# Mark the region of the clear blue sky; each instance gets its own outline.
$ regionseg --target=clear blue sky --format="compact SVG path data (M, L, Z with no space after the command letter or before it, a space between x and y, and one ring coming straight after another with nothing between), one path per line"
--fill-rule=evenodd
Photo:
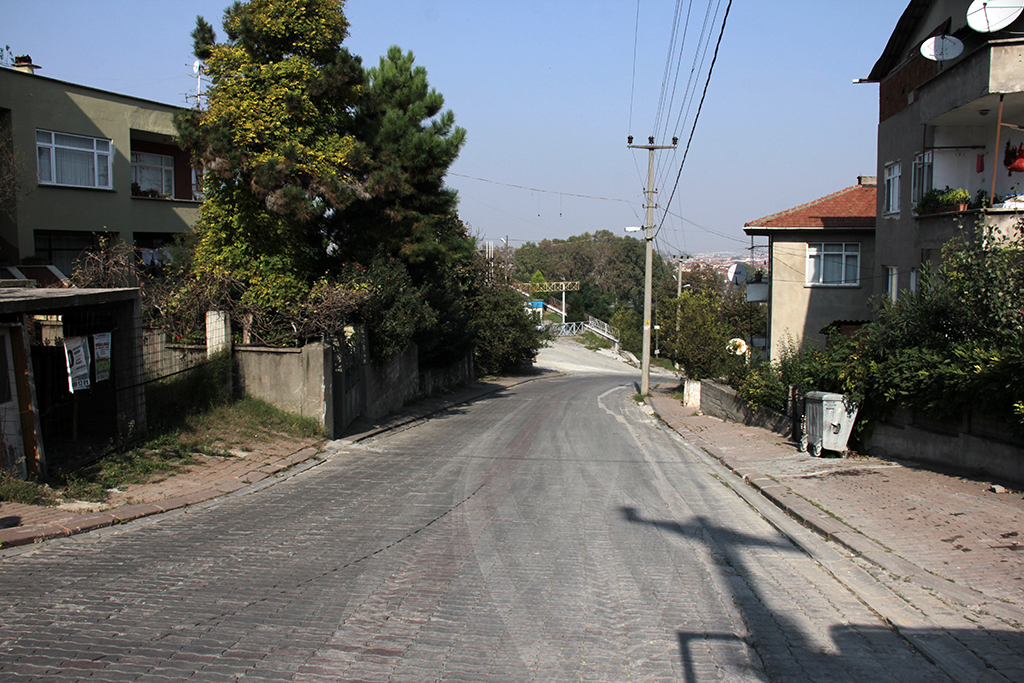
M681 2L681 13L691 7L689 32L678 29L674 54L683 54L678 82L672 79L661 99L677 4L667 0L349 0L344 10L351 24L347 47L373 66L393 43L413 52L443 96L468 140L447 181L460 192L460 215L485 240L508 236L514 244L642 224L647 152L626 149L627 134L639 143L656 134L656 144L667 144L674 131L680 136L678 151L657 152L659 205L664 208L678 174L727 0ZM657 246L664 253L742 250L750 244L742 224L856 184L856 176L876 174L877 85L853 85L852 80L869 74L907 2L889 0L847 2L734 0L700 119L668 215L655 220L662 225ZM197 14L219 27L228 0L3 0L0 45L31 55L41 75L178 105L194 90L190 34ZM703 66L686 89L708 6L713 17L706 32L711 35ZM685 91L690 114L680 117ZM654 130L660 100L663 123ZM673 82L677 82L672 109L668 107Z

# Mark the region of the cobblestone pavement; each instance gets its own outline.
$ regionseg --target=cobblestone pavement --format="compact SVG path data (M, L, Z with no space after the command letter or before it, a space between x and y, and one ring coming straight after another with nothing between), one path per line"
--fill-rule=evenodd
M1019 496L987 494L985 484L884 461L810 458L776 435L692 414L665 393L672 379L653 377L650 402L663 423L631 402L637 371L562 342L541 354L541 365L574 377L471 388L449 399L428 402L379 424L361 425L353 439L329 443L319 458L297 458L248 486L238 471L226 492L179 478L183 493L163 503L172 512L72 537L0 552L0 680L569 681L863 681L1024 681L1024 645L1019 626L1020 559L1011 535L1019 526ZM62 536L89 525L65 523Z
M0 680L199 681L380 681L922 681L965 680L949 663L931 663L834 575L838 572L781 533L731 490L732 484L705 456L651 419L630 399L636 389L630 377L583 374L524 384L358 443L331 442L323 463L249 495L232 494L209 504L47 543L3 557L0 573ZM949 632L924 626L919 637L942 639Z

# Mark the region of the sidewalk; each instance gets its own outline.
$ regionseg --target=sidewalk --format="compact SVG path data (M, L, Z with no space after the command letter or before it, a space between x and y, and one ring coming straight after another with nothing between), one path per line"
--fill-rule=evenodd
M123 491L112 492L106 504L74 504L63 507L42 506L0 502L0 549L78 534L197 504L242 490L258 488L318 465L331 443L353 443L416 421L449 408L533 379L554 375L539 373L476 383L440 397L421 400L396 413L376 421L357 420L340 440L333 442L305 439L282 439L273 446L246 453L237 453L231 458L195 456L196 463L184 471L157 482L131 486Z
M942 473L914 463L865 457L817 458L800 451L794 442L771 432L702 415L667 394L675 386L655 387L647 401L661 419L690 443L707 452L806 527L898 577L918 583L943 598L973 609L981 609L1002 619L1024 625L1024 499L1020 491L994 492L989 482Z

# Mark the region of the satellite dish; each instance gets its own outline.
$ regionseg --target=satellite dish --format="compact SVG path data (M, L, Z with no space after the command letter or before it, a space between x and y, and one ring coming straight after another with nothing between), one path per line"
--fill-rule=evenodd
M1002 29L1014 22L1024 10L1024 0L974 0L969 7L967 14L967 21L969 26L976 31L986 33L997 31Z
M934 61L944 61L956 58L963 52L964 47L962 42L953 36L943 35L931 37L924 41L920 49L921 54L927 59Z
M202 64L200 60L199 61L198 59L194 61L193 66L193 73L195 74L199 74L201 69Z
M740 285L745 283L747 279L747 270L745 265L741 263L735 263L729 267L727 274L728 280L735 285Z

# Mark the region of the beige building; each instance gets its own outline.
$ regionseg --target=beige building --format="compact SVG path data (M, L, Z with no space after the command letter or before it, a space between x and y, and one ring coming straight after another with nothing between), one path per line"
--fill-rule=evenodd
M11 161L19 184L15 203L0 215L0 260L3 264L44 263L55 265L67 275L75 259L85 249L94 245L100 235L111 235L143 249L145 254L157 254L176 234L187 230L197 221L199 202L195 200L193 175L187 155L176 145L176 132L172 119L177 107L51 79L37 74L31 62L20 57L13 68L0 68L0 143L7 149L0 159Z
M828 336L826 329L834 326L841 329L857 326L870 317L869 298L873 292L870 274L874 270L876 179L872 176L861 176L855 185L811 202L745 224L744 230L750 236L768 236L769 262L768 297L768 358L777 362L787 344L799 347L807 343L823 346Z

